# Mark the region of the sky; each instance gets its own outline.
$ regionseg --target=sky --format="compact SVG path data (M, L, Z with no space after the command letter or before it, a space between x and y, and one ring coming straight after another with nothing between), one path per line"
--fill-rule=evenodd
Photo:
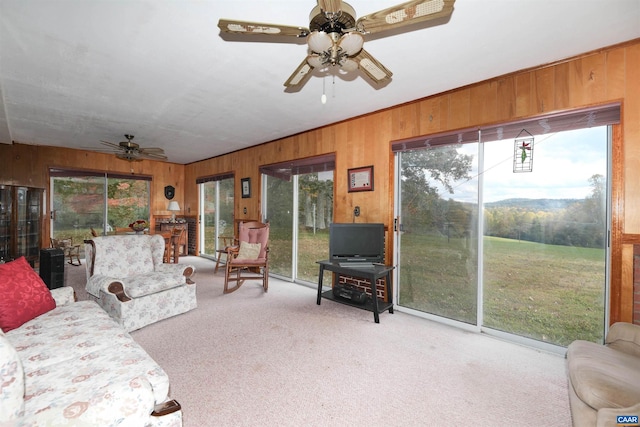
M541 198L558 199L583 199L591 194L592 188L589 183L589 178L595 174L607 176L607 126L542 135L534 135L534 143L532 172L513 172L514 139L484 143L484 168L478 174L478 144L466 144L457 149L461 153L474 155L472 180L455 183L453 194L441 193L443 197L466 202L477 202L478 178L481 174L484 181L483 202L491 202L514 198L537 199Z

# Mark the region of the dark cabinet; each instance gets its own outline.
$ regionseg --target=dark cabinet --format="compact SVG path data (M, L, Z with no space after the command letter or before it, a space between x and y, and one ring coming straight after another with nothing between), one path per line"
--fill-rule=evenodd
M65 256L63 250L56 248L40 249L40 261L39 274L49 289L55 289L64 286L64 267L65 269L64 260Z
M41 246L41 230L43 214L43 189L19 186L0 185L0 258L7 261L23 256L34 266L39 260L39 253Z

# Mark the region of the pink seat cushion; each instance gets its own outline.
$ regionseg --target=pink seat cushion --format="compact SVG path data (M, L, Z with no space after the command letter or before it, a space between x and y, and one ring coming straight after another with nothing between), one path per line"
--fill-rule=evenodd
M25 257L21 257L16 260L0 265L0 326L5 333L12 330L32 319L55 308L56 304L48 288L39 276L28 263Z
M263 259L266 258L268 240L269 238L269 223L265 227L257 228L250 228L245 226L242 222L239 227L239 239L241 242L244 241L250 243L261 243L260 253L258 256L259 259Z

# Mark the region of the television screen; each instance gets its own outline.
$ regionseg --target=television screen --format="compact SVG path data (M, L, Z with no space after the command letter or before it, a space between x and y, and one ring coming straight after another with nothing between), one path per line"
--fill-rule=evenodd
M330 226L330 261L354 261L377 262L383 263L385 259L385 249L384 245L385 237L384 224L380 223L332 223Z

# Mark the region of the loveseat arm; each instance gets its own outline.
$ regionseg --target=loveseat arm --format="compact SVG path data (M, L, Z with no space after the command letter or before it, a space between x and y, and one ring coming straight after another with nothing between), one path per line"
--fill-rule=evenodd
M617 419L618 416L631 416L640 417L640 402L630 407L622 408L605 408L598 410L597 414L597 418L596 427L613 427L623 425L623 423L619 423ZM631 425L637 425L638 422L636 417L634 424L628 423ZM628 422L632 420L625 420Z
M126 381L120 380L95 388L84 388L74 394L75 401L69 397L65 396L52 402L48 407L36 412L29 412L29 408L25 407L25 414L12 425L19 426L109 426L114 425L145 426L149 425L155 404L152 386L147 378L143 376L137 376Z
M605 344L612 348L625 353L640 357L640 325L622 322L619 322L612 325L609 330L606 337Z
M171 399L159 404L155 404L154 411L150 414L155 417L159 417L174 413L181 410L181 406L175 399Z
M110 276L102 275L92 275L88 280L86 287L88 293L96 298L100 298L100 291L109 292L116 294L118 293L113 291L112 292L111 288L118 287L121 289L121 293L124 294L124 285L121 280Z
M75 292L73 288L68 286L62 286L64 287L55 288L50 291L51 295L55 301L56 306L63 306L74 302L77 300Z
M191 278L195 272L195 266L188 264L179 264L167 263L163 263L155 266L155 271L161 272L165 272L179 276L185 276L187 284L192 284L194 283Z

